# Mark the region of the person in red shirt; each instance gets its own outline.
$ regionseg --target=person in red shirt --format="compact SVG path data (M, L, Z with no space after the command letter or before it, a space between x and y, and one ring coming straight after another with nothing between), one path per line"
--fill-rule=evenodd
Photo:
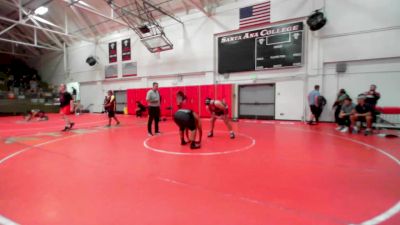
M226 104L219 100L215 100L208 98L206 98L205 103L207 107L211 114L211 130L208 134L208 137L213 137L213 131L216 119L221 118L224 122L228 129L230 133L230 138L233 139L235 138L235 135L232 129L232 127L229 120L228 111L228 107Z
M112 117L116 122L116 125L119 125L120 123L120 122L117 118L115 114L116 108L116 102L115 97L112 90L109 90L108 93L108 101L104 106L108 114L109 122L107 126L111 126L111 121Z
M61 131L67 131L71 129L74 125L74 121L73 123L68 117L71 113L71 106L73 106L73 99L70 93L67 92L65 84L61 84L59 90L60 112L60 113L66 124L64 129Z

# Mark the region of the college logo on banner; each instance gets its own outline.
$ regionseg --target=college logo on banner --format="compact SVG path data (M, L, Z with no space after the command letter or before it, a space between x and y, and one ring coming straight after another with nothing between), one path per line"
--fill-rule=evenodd
M109 63L112 63L117 62L117 42L110 42L109 45Z
M127 39L121 41L122 51L122 61L126 61L131 60L131 44L130 39L131 38Z

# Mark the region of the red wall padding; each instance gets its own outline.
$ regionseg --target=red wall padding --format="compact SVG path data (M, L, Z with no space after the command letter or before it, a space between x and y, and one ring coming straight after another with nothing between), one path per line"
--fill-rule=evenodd
M209 118L210 114L206 107L204 103L206 98L217 99L225 102L229 107L230 118L232 115L232 102L233 86L230 84L226 84L222 85L209 85L193 86L171 87L160 87L159 90L161 97L161 116L171 116L177 111L176 100L176 93L180 91L184 92L187 97L187 101L186 106L187 106L194 111L204 118ZM135 114L136 105L136 101L139 100L142 104L147 105L145 98L147 91L151 88L142 88L138 89L127 89L128 114Z

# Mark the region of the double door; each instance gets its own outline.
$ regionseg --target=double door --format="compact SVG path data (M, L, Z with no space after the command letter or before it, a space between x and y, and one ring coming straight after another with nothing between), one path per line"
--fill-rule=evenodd
M256 119L275 119L275 84L262 84L260 85L243 85L239 86L239 118Z

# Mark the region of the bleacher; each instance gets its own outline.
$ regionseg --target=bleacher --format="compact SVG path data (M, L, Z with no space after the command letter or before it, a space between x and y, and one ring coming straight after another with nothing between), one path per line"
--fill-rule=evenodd
M39 109L48 112L58 112L58 100L54 98L58 95L54 93L54 89L40 79L40 77L34 69L28 67L27 65L20 61L16 61L9 65L0 65L0 115L19 114L23 114L32 109Z

